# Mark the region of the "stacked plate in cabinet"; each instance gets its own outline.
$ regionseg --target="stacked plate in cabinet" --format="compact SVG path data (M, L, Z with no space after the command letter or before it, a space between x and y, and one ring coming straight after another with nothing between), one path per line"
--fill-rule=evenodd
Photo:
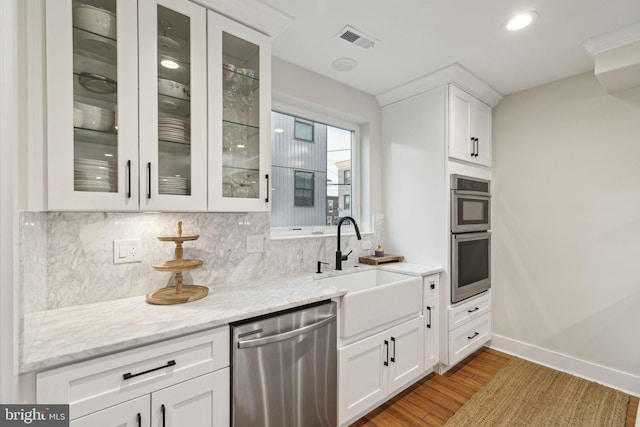
M117 171L108 161L79 158L74 160L74 187L75 191L106 192L113 192L117 191Z
M183 195L190 195L190 179L178 176L159 176L159 190L160 194Z
M159 118L158 133L158 138L162 140L181 143L190 143L190 124L182 120L174 118Z

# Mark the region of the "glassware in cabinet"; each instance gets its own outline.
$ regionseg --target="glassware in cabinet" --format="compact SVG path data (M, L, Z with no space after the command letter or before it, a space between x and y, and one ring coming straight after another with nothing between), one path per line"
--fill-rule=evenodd
M140 113L141 126L140 139L141 166L146 169L145 184L145 195L141 200L141 208L156 210L206 210L206 9L189 1L169 0L159 2L148 0L140 4L140 62L141 66L140 93L141 104Z
M82 3L74 1L72 13L73 17L73 113L74 139L74 190L92 192L118 192L118 140L116 118L118 97L117 92L117 31L116 4L115 0L94 1L89 0Z
M62 0L45 3L47 116L47 183L48 189L47 206L52 210L134 210L138 208L137 189L137 65L137 5L127 0Z
M270 167L269 135L270 121L270 103L270 51L269 38L213 12L209 12L209 98L210 112L209 135L210 139L209 154L209 210L234 211L268 211L268 190L267 177Z

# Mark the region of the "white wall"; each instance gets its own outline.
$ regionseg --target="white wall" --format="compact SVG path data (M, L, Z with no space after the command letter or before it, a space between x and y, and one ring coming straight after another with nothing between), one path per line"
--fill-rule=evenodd
M601 380L640 394L640 242L640 87L613 95L606 94L591 72L504 97L493 113L493 296L493 327L499 343L550 358L555 352L578 360L568 368L587 374L601 372Z
M373 96L287 62L273 58L272 65L272 86L274 107L281 105L290 105L329 117L354 123L361 126L360 133L362 162L361 167L361 188L363 211L361 215L364 226L371 226L371 215L382 212L381 185L381 110L374 96Z

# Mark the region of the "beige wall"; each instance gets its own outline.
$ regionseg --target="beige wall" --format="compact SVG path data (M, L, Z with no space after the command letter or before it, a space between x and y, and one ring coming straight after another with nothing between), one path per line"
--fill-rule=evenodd
M609 96L598 83L591 72L504 97L493 113L493 313L494 334L518 341L640 377L640 87Z

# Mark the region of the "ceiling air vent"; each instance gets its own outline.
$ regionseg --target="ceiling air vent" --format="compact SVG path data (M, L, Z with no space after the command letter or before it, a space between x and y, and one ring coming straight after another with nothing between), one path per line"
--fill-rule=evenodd
M359 31L354 28L349 26L345 26L337 35L337 37L355 45L366 49L373 47L378 40Z

